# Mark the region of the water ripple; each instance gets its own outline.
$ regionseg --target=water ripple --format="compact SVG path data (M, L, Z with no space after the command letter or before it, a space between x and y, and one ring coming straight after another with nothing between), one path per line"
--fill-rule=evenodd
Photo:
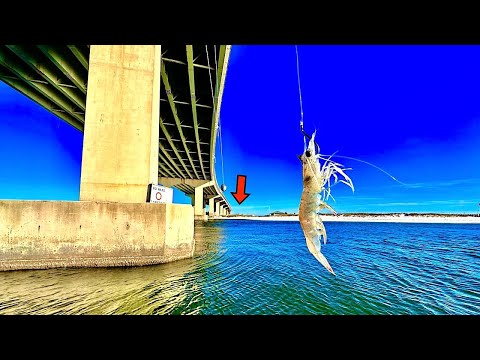
M329 222L325 224L330 240L321 248L338 276L331 276L308 251L298 222L227 221L196 222L195 234L196 244L194 258L161 265L130 268L59 269L7 272L0 273L0 314L178 314L191 315L214 314L296 314L300 315L347 314L480 314L480 226L473 224L406 224L384 223L341 223Z

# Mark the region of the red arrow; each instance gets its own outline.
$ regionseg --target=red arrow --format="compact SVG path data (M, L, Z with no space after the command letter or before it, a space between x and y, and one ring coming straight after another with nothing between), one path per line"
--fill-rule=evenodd
M244 175L237 175L237 179L236 192L231 192L232 195L235 199L239 205L247 198L250 194L245 193L246 183L246 178L248 178Z

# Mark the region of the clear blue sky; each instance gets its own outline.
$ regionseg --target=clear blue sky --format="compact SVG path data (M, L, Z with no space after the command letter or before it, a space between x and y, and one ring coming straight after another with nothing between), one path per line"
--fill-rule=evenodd
M336 200L330 204L339 212L411 212L478 213L480 198L480 65L480 46L376 45L331 45L325 46L299 45L299 55L305 130L310 133L315 129L322 153L355 157L379 166L407 185L400 185L378 170L355 160L335 159L352 169L349 174L355 186L355 193L341 183L331 191ZM231 53L221 111L222 146L224 180L222 174L220 142L217 138L217 181L227 185L226 195L235 213L265 214L271 211L297 212L302 189L301 165L297 157L303 150L303 137L299 131L300 109L297 79L295 49L294 45L233 45ZM5 84L0 83L0 198L78 200L83 135ZM229 192L235 190L236 176L247 175L247 192L252 194L240 206ZM175 189L174 202L187 203L191 200Z

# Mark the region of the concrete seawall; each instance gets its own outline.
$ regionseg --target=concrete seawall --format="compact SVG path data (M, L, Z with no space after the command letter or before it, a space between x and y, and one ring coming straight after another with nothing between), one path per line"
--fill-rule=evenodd
M194 236L194 210L192 206L181 204L129 203L83 201L74 202L66 201L9 201L0 201L0 270L43 269L59 267L88 267L133 266L156 264L192 257L195 245Z

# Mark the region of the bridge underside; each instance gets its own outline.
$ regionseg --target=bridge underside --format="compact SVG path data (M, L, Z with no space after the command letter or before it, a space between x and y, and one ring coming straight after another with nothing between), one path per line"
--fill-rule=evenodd
M215 178L214 157L219 113L230 47L226 45L192 45L182 46L167 44L161 46L160 107L159 132L158 171L159 183L166 179L176 179L173 186L194 198L197 185L210 182L209 186L203 187L203 197L205 202L212 198L219 197L224 208L229 212L231 208L219 187ZM67 45L63 46L41 45L1 45L0 50L0 79L80 131L84 131L89 68L90 45Z

